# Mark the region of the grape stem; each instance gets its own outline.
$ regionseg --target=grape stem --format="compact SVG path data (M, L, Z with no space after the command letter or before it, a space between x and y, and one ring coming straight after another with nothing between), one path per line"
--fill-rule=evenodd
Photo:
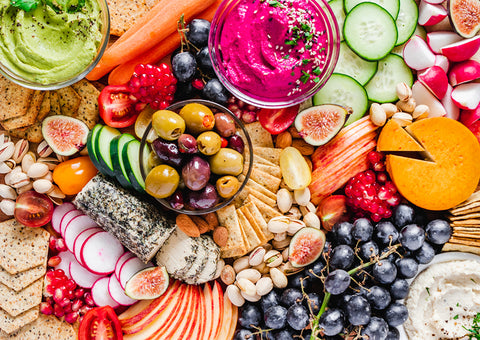
M316 317L311 322L311 327L312 331L311 333L310 340L317 340L319 339L318 335L320 331L319 324L320 317L322 316L328 306L331 297L331 293L325 292L321 307ZM348 271L348 274L351 276L359 271L372 265L386 258L397 250L400 246L400 243L395 245L391 246L389 250L385 253L380 256L375 257L374 259L368 262L362 264Z

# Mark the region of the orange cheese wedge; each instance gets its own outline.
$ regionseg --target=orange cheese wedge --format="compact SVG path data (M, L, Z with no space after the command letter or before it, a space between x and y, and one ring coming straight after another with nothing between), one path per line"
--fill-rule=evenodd
M465 200L475 191L480 179L480 145L474 135L462 124L450 118L438 117L420 120L408 126L406 132L413 136L423 147L433 161L428 161L410 158L398 155L387 155L386 162L388 171L399 191L407 200L420 207L430 210L447 210L459 204ZM410 151L406 145L403 150L395 151ZM378 151L392 151L382 149Z
M407 151L414 152L420 151L424 151L424 148L408 133L399 124L395 119L390 119L385 125L382 130L378 138L377 145L377 150L385 152Z

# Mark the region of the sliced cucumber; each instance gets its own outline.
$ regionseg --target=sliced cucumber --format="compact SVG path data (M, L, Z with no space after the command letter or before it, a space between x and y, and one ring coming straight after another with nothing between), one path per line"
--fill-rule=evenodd
M98 133L95 143L96 154L99 162L104 169L106 175L114 177L115 173L112 161L110 150L110 144L113 139L121 133L118 130L109 126L103 126Z
M130 141L123 147L122 154L123 163L130 182L135 190L144 194L145 190L145 182L142 175L140 168L140 147L141 143L137 140ZM150 151L146 144L143 153L143 163L148 165L148 158Z
M339 73L347 75L355 79L362 85L366 84L373 76L377 69L377 61L367 61L361 58L355 53L351 50L345 42L340 43L340 49L339 58L333 73Z
M124 134L117 136L111 141L110 146L110 150L114 172L115 172L115 176L121 185L127 189L132 188L129 178L124 165L122 155L122 151L125 145L130 141L135 140L135 137L128 133L124 133Z
M361 3L368 2L374 3L377 4L386 10L387 10L392 17L392 18L396 19L399 13L400 5L400 1L398 0L345 0L344 3L345 12L348 13L357 5Z
M315 106L325 104L335 104L352 108L353 112L349 117L344 125L347 125L361 118L367 110L368 104L368 98L365 90L360 83L351 77L343 74L338 74L334 73L321 90L316 93L313 98L313 103Z
M392 102L398 100L396 92L396 85L402 82L406 83L410 88L413 83L413 75L411 69L407 66L402 58L395 54L391 54L378 62L378 69L373 78L369 81L365 87L369 100L381 103Z
M346 16L344 26L344 38L350 48L361 57L369 61L380 60L389 54L396 44L397 38L397 31L394 19L385 9L374 3L364 2L354 7Z
M400 45L406 42L413 34L416 29L417 25L418 15L418 7L415 0L400 0L400 9L396 20L396 24L398 35L396 45Z
M102 166L98 159L97 152L95 146L95 142L98 137L99 130L104 126L100 124L96 124L93 129L89 132L87 139L87 146L88 154L92 162L97 169L101 172L105 174L104 172L105 170Z
M343 27L345 19L345 15L346 16L344 11L343 0L333 0L328 3L332 10L338 25L340 38L340 42L344 40L343 33Z

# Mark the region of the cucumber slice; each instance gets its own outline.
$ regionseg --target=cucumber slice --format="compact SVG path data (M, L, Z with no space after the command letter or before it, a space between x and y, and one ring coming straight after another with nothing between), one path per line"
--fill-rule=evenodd
M111 141L110 146L110 150L114 172L117 179L122 186L127 189L132 188L129 178L124 165L122 155L122 151L125 145L129 142L136 139L135 137L128 133L124 133L124 134L117 136Z
M89 132L87 139L87 146L88 154L91 160L94 165L101 173L106 174L104 169L98 159L96 147L95 149L95 142L98 137L99 130L104 126L100 124L96 124L93 129Z
M145 193L145 182L142 175L140 168L140 147L141 143L137 140L133 140L125 144L122 151L122 157L126 172L131 183L134 189L141 193ZM147 145L145 143L145 148L143 152L143 163L148 165L148 158L150 151Z
M419 12L415 0L400 0L400 9L396 20L396 24L398 35L396 45L400 45L406 42L413 34L416 29L417 25L418 16Z
M395 54L391 54L378 62L378 69L373 78L369 81L365 87L369 100L381 103L392 102L398 100L396 92L396 85L402 82L406 83L410 88L413 83L413 75L411 69L407 66L402 58Z
M379 60L388 55L395 45L397 40L397 31L395 23L391 15L384 9L375 3L365 2L356 6L347 14L344 25L344 34L345 40L350 48L361 57L369 61Z
M339 73L347 75L353 78L358 81L361 85L365 85L374 75L377 69L377 61L367 61L361 58L351 50L345 42L340 43L340 49L339 58L333 73Z
M340 40L341 41L345 40L344 39L343 34L343 27L345 19L345 15L346 16L344 11L343 0L333 0L328 3L331 8L337 22L339 30Z
M103 126L99 132L95 141L95 145L96 153L99 162L104 169L106 175L114 177L115 174L111 157L110 148L110 144L113 139L121 133L118 130L109 126Z
M380 6L386 10L392 17L392 18L396 19L399 13L400 5L400 1L398 0L345 0L344 2L345 12L348 13L356 6L361 3L367 2L374 3Z
M365 90L360 83L351 77L343 74L338 74L334 73L327 82L313 97L313 103L315 106L325 104L335 104L352 108L353 112L349 117L344 125L347 125L361 118L367 110L368 104L368 98Z

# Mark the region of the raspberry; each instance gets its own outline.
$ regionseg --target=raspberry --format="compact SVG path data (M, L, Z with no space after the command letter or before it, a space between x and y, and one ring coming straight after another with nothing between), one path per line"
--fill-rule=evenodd
M174 76L170 68L167 64L163 63L158 66L147 64L140 64L136 66L133 74L127 85L131 91L131 95L144 104L149 104L154 110L164 109L170 105L173 101L176 88L177 79ZM138 109L142 110L142 105L138 105Z

